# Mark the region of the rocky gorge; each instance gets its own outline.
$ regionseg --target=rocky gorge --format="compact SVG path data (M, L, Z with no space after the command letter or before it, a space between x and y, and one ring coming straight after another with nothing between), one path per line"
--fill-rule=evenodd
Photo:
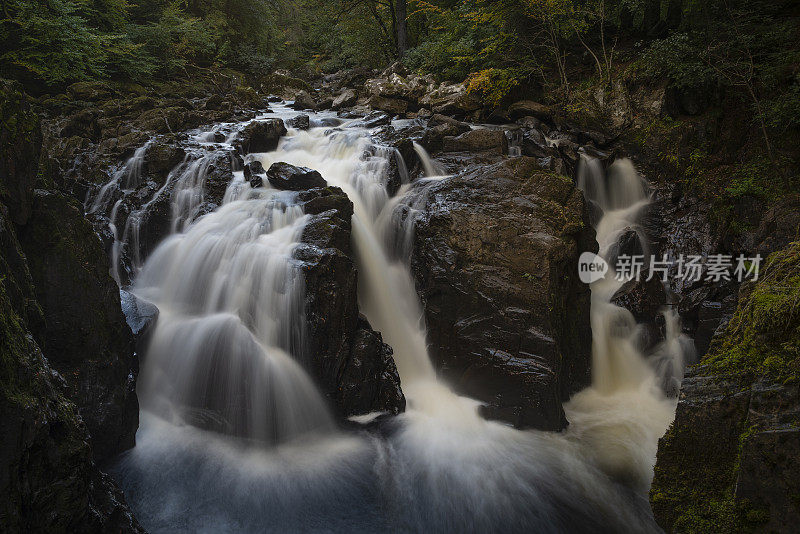
M763 214L750 232L733 239L698 199L669 180L669 170L636 141L644 126L670 112L670 97L663 91L617 87L598 107L598 125L537 102L521 101L499 110L489 108L461 84L440 84L395 65L383 72L352 70L321 78L311 85L280 71L251 81L227 71L193 87L162 87L163 97L137 86L78 83L64 95L32 99L4 81L2 179L3 432L2 524L10 531L143 531L113 477L106 474L118 453L134 448L139 416L136 382L159 328L159 314L132 287L165 239L186 233L230 202L265 201L250 192L267 186L280 191L280 211L304 216L276 294L291 295L287 279L301 287L302 302L287 302L287 336L271 341L302 363L338 425L381 436L402 433L392 418L414 408L404 348L375 310L362 242L366 214L388 204L390 218L374 222L393 260L407 267L429 351L433 373L456 392L479 402L481 416L521 429L571 432L566 402L593 382L591 296L576 269L581 252L598 252L595 228L603 210L580 190L580 176L592 165L604 172L627 155L648 182L649 204L638 227L622 233L616 254L772 254L761 279L752 285L698 283L693 286L630 284L615 293L612 301L630 311L638 324L636 347L653 361L669 335L661 309L676 309L685 334L695 340L697 361L680 388L675 422L660 443L650 497L656 523L666 531L691 531L722 513L733 529L789 531L797 512L795 481L797 469L797 373L774 370L796 364L796 265L797 211L792 207ZM380 180L381 190L366 180L341 184L331 180L332 170L305 168L301 131L340 141L326 156L352 148L359 175ZM246 425L239 428L216 399L191 400L198 407L184 421L210 431L254 439ZM590 532L583 508L577 505L566 515ZM370 134L361 145L347 137L354 127ZM242 280L257 276L222 263ZM766 476L782 482L766 491L760 484ZM708 466L711 444L725 450ZM272 161L259 155L276 151L289 161ZM779 334L768 317L785 314ZM752 355L762 343L769 343L770 355ZM656 529L644 519L638 530Z

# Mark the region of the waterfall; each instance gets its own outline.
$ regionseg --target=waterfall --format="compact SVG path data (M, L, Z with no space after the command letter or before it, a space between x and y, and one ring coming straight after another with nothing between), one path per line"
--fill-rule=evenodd
M304 289L290 255L307 220L291 194L266 186L253 190L239 171L228 186L222 207L199 218L186 217L146 261L134 284L134 294L157 305L160 313L140 377L139 392L144 412L136 446L113 469L138 517L151 532L183 530L267 532L305 531L500 532L657 532L646 497L657 438L671 419L674 402L662 396L654 371L620 331L614 314L622 318L625 333L633 327L628 313L612 307L605 281L593 285L592 324L595 329L595 383L564 406L571 424L566 432L520 431L478 416L478 401L458 396L437 379L427 351L424 317L408 264L415 211L420 209L430 181L446 179L444 168L415 143L427 177L402 185L394 198L386 191L393 149L376 149L368 129L345 125L339 130L291 130L275 151L247 156L267 168L277 160L318 170L329 184L343 188L353 203L352 238L359 271L359 308L392 348L408 404L407 412L391 420L385 435L337 432L319 393L294 357L304 337L302 311ZM625 224L634 223L647 198L628 174L606 184L605 175L589 173L584 177L608 192L598 236L601 246ZM188 213L195 197L172 196L174 213ZM228 433L263 445L249 448L223 435ZM277 116L294 116L293 112L275 105ZM675 343L664 347L665 361L670 359ZM620 162L620 173L633 169Z
M564 407L571 424L569 432L586 446L586 451L603 470L643 492L649 489L658 441L674 417L676 399L665 396L662 387L665 380L673 384L682 378L683 361L689 354L691 341L681 334L674 311L663 311L668 325L665 340L654 350L659 356L649 361L637 346L636 322L630 312L611 303L612 297L622 285L611 266L606 276L592 284L591 321L593 336L592 386L574 396ZM620 236L629 229L637 233L645 251L647 247L645 235L639 224L642 211L650 203L645 184L628 158L615 161L606 172L598 161L583 154L577 172L578 184L588 201L597 205L602 211L596 230L600 256L609 261Z
M442 164L431 157L422 145L416 142L413 142L413 147L423 166L425 177L434 177L446 175L446 170Z

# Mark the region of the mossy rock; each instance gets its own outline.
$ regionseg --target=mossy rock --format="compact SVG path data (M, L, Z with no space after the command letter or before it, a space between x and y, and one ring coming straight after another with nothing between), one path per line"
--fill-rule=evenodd
M674 423L660 442L650 498L656 519L667 532L790 532L800 519L800 426L800 385L798 381L798 358L800 354L800 241L768 257L758 279L742 286L736 313L724 330L713 339L709 352L701 362L690 370L683 383Z

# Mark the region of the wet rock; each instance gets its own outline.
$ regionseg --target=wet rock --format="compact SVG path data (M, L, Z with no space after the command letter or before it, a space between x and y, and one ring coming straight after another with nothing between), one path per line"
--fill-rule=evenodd
M589 383L591 332L589 324L589 288L577 279L577 258L581 251L596 250L593 231L586 221L583 198L568 179L540 170L534 158L520 157L485 166L469 168L454 177L428 186L415 225L412 268L424 305L432 356L442 376L461 392L486 403L485 414L506 420L517 426L557 430L567 425L560 402Z
M154 305L137 297L128 291L120 290L122 309L126 320L134 336L134 342L140 366L144 364L143 358L145 354L149 339L154 329L159 313L158 308Z
M20 231L20 242L26 254L35 286L37 299L41 304L47 327L39 340L51 363L66 380L69 387L68 396L74 400L92 438L94 456L99 462L134 446L138 421L138 405L134 382L138 367L134 358L132 334L121 312L118 287L110 276L108 258L100 242L77 203L59 194L36 191L31 220Z
M405 402L390 348L382 342L380 335L372 330L367 322L359 319L357 299L357 274L351 246L351 233L352 203L340 189L333 187L310 189L300 193L298 199L303 203L304 211L312 217L304 229L300 244L295 251L295 257L302 262L306 291L305 309L309 335L307 357L311 364L311 370L322 390L332 401L337 413L342 417L380 411L398 413L404 410Z
M268 152L276 149L280 138L287 133L284 123L281 119L269 119L261 121L253 121L243 128L238 137L238 143L245 154L250 153Z
M305 114L301 114L292 118L287 121L287 125L293 128L301 130L308 130L310 125L309 116Z
M637 280L629 280L614 294L611 300L612 303L631 312L639 327L638 343L641 350L647 353L664 339L665 327L662 313L667 303L667 296L662 282L655 276L648 281L645 276Z
M297 191L319 187L326 187L327 183L318 171L304 167L300 167L282 162L276 162L271 165L266 174L270 184L279 189Z
M302 90L296 94L293 102L290 107L297 110L304 110L309 109L313 110L317 108L317 104L315 100L308 91Z
M451 137L445 136L442 141L442 150L453 152L490 152L503 155L508 154L508 141L503 131L498 130L480 129L476 129L464 133L456 137Z
M392 119L391 115L381 111L374 111L363 117L364 118L353 125L369 129L390 124Z
M637 322L654 322L662 309L666 304L666 294L662 283L656 276L648 281L643 277L639 280L629 280L613 295L611 302L630 311L633 315Z
M263 183L263 178L261 175L266 173L260 161L254 161L244 165L244 175L245 181L249 182L252 188L262 187Z
M43 193L33 193L34 178L40 171L36 160L43 133L27 105L27 97L2 81L2 125L0 155L0 321L0 523L3 532L142 532L113 481L98 469L92 458L107 458L110 451L131 445L136 424L126 417L129 408L136 412L131 353L102 354L94 353L95 336L112 347L124 347L131 334L119 328L107 293L108 263L98 239L74 203L67 202L67 213L42 202ZM60 354L58 345L51 347L53 360L67 359L95 372L89 377L74 371L62 378L46 359L40 346L55 337L54 332L64 327L57 309L82 299L88 306L77 311L78 317L63 317L64 321L83 324L82 333L66 331L72 343L81 335L79 352ZM54 288L63 295L56 299L47 282L58 276L70 289ZM86 426L97 422L108 434L90 436ZM73 402L94 399L98 405L85 406L83 417ZM26 235L33 232L43 234L31 245ZM67 250L70 261L62 262L61 250ZM95 364L99 361L112 368L110 372ZM76 271L89 274L84 277L71 278ZM115 286L116 313L121 317ZM95 258L107 261L96 265L91 263ZM116 422L108 420L115 415L121 419Z
M402 412L405 405L405 399L401 389L391 347L383 342L381 334L373 330L363 314L359 319L353 338L350 357L342 372L339 397L342 405L347 406L349 411L355 414L365 414L377 411L392 413Z
M145 155L145 165L144 172L150 175L155 175L158 179L158 183L163 183L169 172L181 162L186 156L185 150L176 143L164 141L160 139L148 145Z
M356 92L352 89L346 89L333 100L331 107L332 109L337 110L354 105L357 101L358 97Z

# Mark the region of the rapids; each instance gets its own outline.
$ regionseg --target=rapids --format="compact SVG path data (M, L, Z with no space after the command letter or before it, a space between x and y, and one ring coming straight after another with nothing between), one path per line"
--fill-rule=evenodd
M407 263L411 217L396 217L398 208L414 209L429 180L447 179L443 167L415 145L428 177L404 184L394 198L387 194L386 179L391 149L374 150L369 130L347 123L334 130L322 125L332 114L313 115L310 131L290 130L275 152L248 155L266 168L279 160L317 169L330 184L342 187L354 204L353 239L358 263L360 309L392 348L408 404L407 412L383 423L377 432L339 430L297 355L305 335L301 312L305 290L290 256L307 219L291 194L265 186L254 189L236 172L220 208L197 219L195 211L204 173L202 158L181 174L185 184L173 198L173 234L160 244L135 275L130 292L159 308L159 317L139 380L138 390L142 408L137 446L119 459L112 469L139 521L149 532L658 532L647 501L657 442L673 418L675 402L662 394L660 371L679 375L686 344L674 324L659 349L659 366L651 365L635 344L636 325L630 313L609 303L619 284L611 275L592 286L593 384L564 405L571 426L562 433L517 430L478 416L478 402L457 395L438 381L427 352L423 313ZM617 161L607 175L599 164L586 157L579 172L579 186L603 214L596 226L601 255L605 255L623 229L636 226L641 210L649 202L645 185L628 161ZM115 187L124 187L137 173L135 160L118 171ZM109 196L103 188L91 208L100 209ZM276 106L276 115L287 119L296 113ZM112 227L116 241L125 238Z

